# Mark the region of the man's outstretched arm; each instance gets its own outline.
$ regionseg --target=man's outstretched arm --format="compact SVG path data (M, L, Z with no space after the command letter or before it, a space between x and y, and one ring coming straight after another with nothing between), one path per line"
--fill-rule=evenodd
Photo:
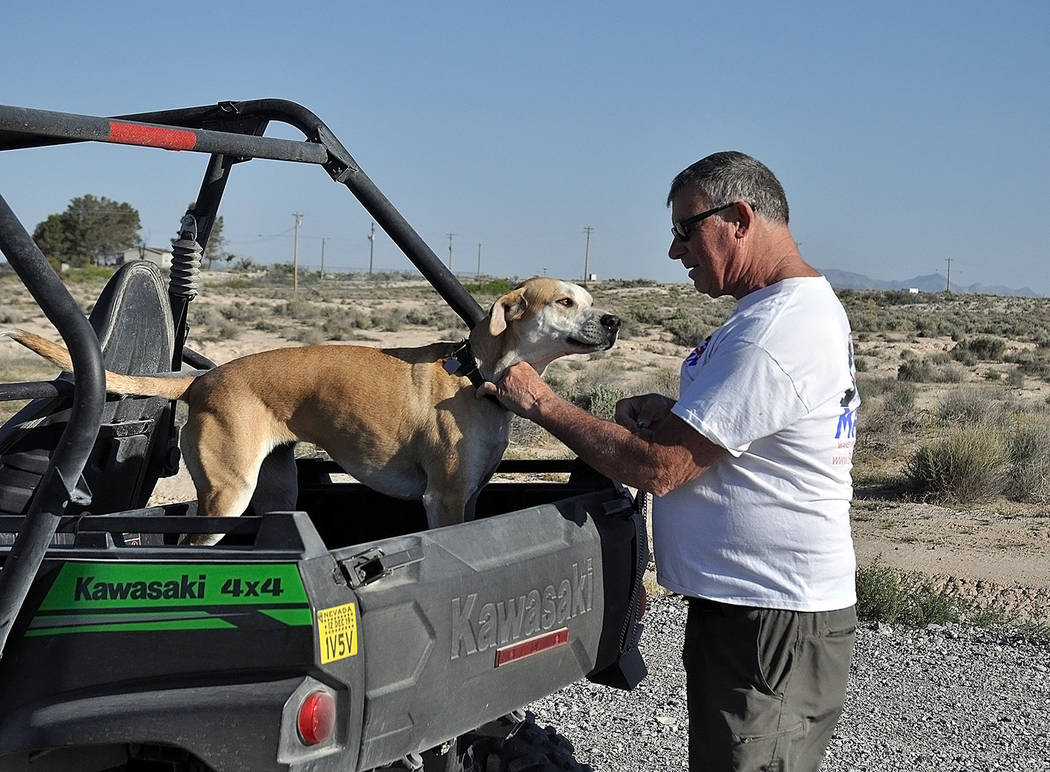
M616 417L634 430L600 419L557 396L528 363L520 363L513 366L498 383L484 383L478 390L478 396L494 395L508 409L538 424L560 440L596 471L610 478L657 495L663 495L696 478L726 452L669 411L672 401L652 395L631 398L620 403Z

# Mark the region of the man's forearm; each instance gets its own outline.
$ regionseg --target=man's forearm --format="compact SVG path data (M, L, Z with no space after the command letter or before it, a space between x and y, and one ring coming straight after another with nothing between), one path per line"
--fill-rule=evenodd
M658 495L663 495L696 478L725 452L671 413L667 399L645 395L620 402L618 409L625 424L637 426L638 434L616 423L601 420L559 397L528 363L521 362L512 366L498 382L485 382L478 389L478 396L496 396L505 407L543 427L564 443L599 473L625 484Z
M611 422L602 420L553 394L546 399L539 401L529 413L528 418L544 428L580 456L582 460L603 475L627 485L645 490L653 490L655 483L652 472L652 443L633 434L623 427Z

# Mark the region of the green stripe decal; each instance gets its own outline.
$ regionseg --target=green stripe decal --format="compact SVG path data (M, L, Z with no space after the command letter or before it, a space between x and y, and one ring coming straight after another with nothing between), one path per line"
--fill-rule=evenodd
M43 612L67 611L90 612L105 610L168 609L189 606L239 606L308 605L308 600L296 563L246 564L181 563L177 564L76 562L71 561L64 564L39 609Z
M309 608L298 608L294 609L260 609L260 612L288 626L312 626L313 622L313 614Z
M201 618L197 619L173 620L167 621L149 621L106 624L72 625L60 627L42 628L32 628L26 631L26 637L34 637L97 632L118 632L188 630L221 629L232 629L236 626L220 618Z

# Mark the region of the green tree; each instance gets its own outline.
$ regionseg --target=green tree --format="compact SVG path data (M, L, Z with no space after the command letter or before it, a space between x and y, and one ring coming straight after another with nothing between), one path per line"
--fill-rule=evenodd
M33 233L33 238L37 246L45 256L56 265L68 258L70 237L61 214L52 214L44 221L38 224Z
M120 252L141 242L138 232L141 226L138 211L129 204L88 194L72 200L64 212L51 215L34 230L34 238L44 254L55 262L67 262L74 266L97 263L101 256Z
M228 262L234 257L227 252L227 246L223 231L224 225L223 215L218 215L213 222L208 241L208 247L206 251L206 257L210 268L215 259L222 259Z

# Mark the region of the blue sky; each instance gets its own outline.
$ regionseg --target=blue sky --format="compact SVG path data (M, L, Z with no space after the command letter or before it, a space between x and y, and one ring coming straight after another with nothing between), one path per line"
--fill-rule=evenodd
M944 271L950 257L953 284L992 283L1050 291L1050 2L723 3L694 2L366 3L77 3L39 1L5 19L0 103L99 116L266 97L296 100L318 114L439 256L448 260L448 233L453 232L453 269L473 274L481 245L482 272L500 275L582 276L587 226L592 227L588 268L599 276L687 281L681 266L668 260L667 185L680 168L713 151L739 148L772 167L788 191L794 235L809 263L891 280ZM0 154L0 192L29 228L86 192L128 202L139 210L147 243L168 244L185 204L196 195L206 155L93 144ZM324 241L326 268L367 267L369 215L319 168L256 160L235 168L222 208L229 250L262 262L291 262L293 211L301 212L300 264L316 268ZM379 234L374 249L377 269L412 269L389 240Z

